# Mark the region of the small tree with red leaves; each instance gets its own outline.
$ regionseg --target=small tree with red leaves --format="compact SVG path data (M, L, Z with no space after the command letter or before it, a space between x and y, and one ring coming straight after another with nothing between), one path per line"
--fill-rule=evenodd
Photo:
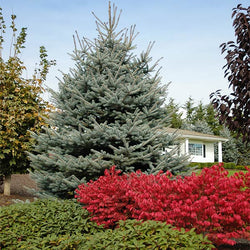
M226 58L227 64L224 66L225 70L225 78L227 78L229 82L229 87L232 87L233 92L229 95L221 95L220 90L218 90L210 95L214 108L218 111L220 122L225 124L231 131L236 132L237 136L242 136L243 142L250 142L250 118L249 114L250 108L250 40L250 5L248 8L244 8L239 4L233 11L232 18L234 18L233 25L235 30L236 42L230 41L230 42L221 44L222 53L226 53Z

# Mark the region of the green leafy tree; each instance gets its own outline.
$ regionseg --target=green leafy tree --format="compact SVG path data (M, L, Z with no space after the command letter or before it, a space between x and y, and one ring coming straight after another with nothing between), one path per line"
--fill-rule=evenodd
M81 42L78 37L80 48L76 48L74 53L75 67L69 74L65 75L59 85L59 92L52 91L53 98L58 111L51 114L50 119L50 127L46 128L46 132L34 136L38 143L35 147L35 153L30 155L35 172L31 174L44 194L65 198L73 196L75 190L80 183L95 179L104 174L104 170L114 165L123 172L129 172L139 170L150 173L156 173L160 170L169 170L175 175L185 170L186 158L177 156L177 147L175 147L175 137L164 132L164 109L162 108L166 94L166 88L160 86L159 72L156 68L158 64L151 64L151 59L149 55L152 44L138 57L132 53L135 47L133 43L136 35L134 26L117 32L117 27L120 15L116 16L117 8L109 6L109 17L108 22L103 22L96 16L98 36L94 41L84 38ZM168 152L162 153L165 148L169 148Z
M55 62L48 62L45 47L40 47L40 67L35 72L31 79L27 79L23 78L23 74L25 67L23 63L20 59L20 54L24 46L26 38L26 28L22 28L18 36L15 24L16 15L11 15L11 23L10 27L13 32L10 47L10 54L6 61L3 57L3 50L4 36L6 29L5 21L2 14L2 10L0 7L0 175L4 177L4 195L10 195L10 186L11 174L16 173L24 173L29 166L29 161L27 157L26 151L30 151L35 139L30 136L30 131L40 132L41 128L45 124L43 116L46 113L47 103L41 99L40 94L43 92L42 83L46 78L49 67Z

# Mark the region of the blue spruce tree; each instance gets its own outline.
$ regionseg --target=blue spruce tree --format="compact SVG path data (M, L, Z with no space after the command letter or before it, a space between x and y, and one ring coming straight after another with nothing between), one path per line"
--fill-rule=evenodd
M64 198L72 197L77 186L81 183L96 179L103 174L105 169L109 169L113 165L123 172L135 171L139 169L144 172L153 173L169 170L175 175L186 170L186 158L177 155L176 138L164 131L165 122L163 105L166 92L166 87L161 86L159 71L156 71L157 63L151 65L151 59L149 55L152 45L138 57L131 52L135 49L133 42L136 36L135 27L116 31L120 15L117 16L117 8L109 6L109 19L107 23L101 21L96 17L98 35L97 39L91 41L85 38L81 41L77 35L75 41L79 42L74 51L75 68L63 76L63 80L59 84L59 92L52 92L54 103L57 111L50 114L49 127L45 128L45 132L34 136L37 141L35 148L35 153L30 153L30 157L34 171L31 175L36 181L40 190L46 194Z

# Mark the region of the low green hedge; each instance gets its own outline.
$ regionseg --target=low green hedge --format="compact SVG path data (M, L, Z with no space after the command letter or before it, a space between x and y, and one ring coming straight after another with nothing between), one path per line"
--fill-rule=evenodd
M19 203L4 207L0 207L0 249L49 249L53 247L53 249L74 249L79 242L82 235L89 234L93 234L99 231L103 231L103 228L90 220L89 214L86 210L82 209L80 205L70 200L39 200L29 203Z
M193 167L197 167L198 169L202 169L208 167L212 167L210 166L216 165L219 163L217 162L211 162L213 163L209 162L204 163L202 162L193 162L188 165L188 166L192 168ZM226 169L244 170L246 170L245 167L247 166L239 165L234 164L236 163L230 162L225 162L227 163L223 163L223 167Z
M186 233L184 229L180 231L174 230L172 226L166 224L166 223L155 221L147 221L143 222L134 220L129 220L125 221L120 221L119 228L113 230L109 229L104 232L97 233L84 241L80 243L79 249L105 249L109 250L132 249L202 249L206 250L214 248L214 247L208 239L202 235L196 234L193 229Z
M134 220L120 221L119 228L113 230L109 229L105 229L90 220L89 213L74 202L70 200L39 200L29 203L20 203L4 207L0 207L0 249L87 249L169 249L212 249L211 242L207 238L202 235L198 235L192 230L188 232L175 230L164 222L150 221L143 222Z

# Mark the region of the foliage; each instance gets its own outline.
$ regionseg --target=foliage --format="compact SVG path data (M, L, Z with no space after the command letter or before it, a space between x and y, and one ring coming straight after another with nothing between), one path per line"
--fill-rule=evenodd
M92 181L87 184L80 185L76 191L78 200L93 216L93 220L99 224L103 224L107 227L114 227L119 220L135 219L142 220L156 220L165 222L179 228L185 228L187 231L194 227L197 233L206 233L209 239L216 244L232 244L236 243L230 238L245 238L250 239L250 169L245 173L241 172L227 178L228 173L220 165L216 166L203 169L200 175L193 174L184 178L178 177L171 180L171 173L160 173L156 175L148 175L138 171L135 173L119 175L121 171L116 171L114 166L96 181Z
M22 28L18 36L15 22L16 16L11 14L11 25L10 27L13 33L12 38L11 50L13 54L10 54L8 59L4 60L2 53L3 49L4 37L6 27L2 13L2 9L0 7L0 93L0 174L7 176L13 173L20 173L25 171L29 165L29 161L27 157L26 151L31 150L31 146L34 144L34 140L30 135L30 131L34 131L39 132L45 124L43 116L46 114L47 103L41 99L40 95L43 91L42 84L46 77L49 67L55 63L54 61L48 61L45 47L40 47L40 64L38 68L31 79L27 79L23 78L23 74L26 68L20 58L21 51L24 47L26 39L26 28Z
M249 166L250 164L250 144L247 144L242 142L242 138L237 138L234 133L231 132L227 127L223 127L223 128L220 133L220 137L221 136L228 139L228 141L222 143L223 161L226 162L233 162L238 165L245 165ZM218 144L215 144L215 161L219 160L216 158L218 154Z
M201 121L205 119L206 115L206 106L205 108L203 104L201 101L199 102L197 107L195 107L195 110L193 118L194 121L200 120Z
M73 249L71 250L80 249L84 249L83 247L79 248L79 246L85 239L85 237L89 238L88 234L81 234L77 233L72 235L68 234L63 235L59 234L59 235L55 234L51 234L44 237L30 238L29 238L25 241L20 241L17 246L20 247L17 249L31 249L29 250L38 249L55 249L66 250Z
M171 122L171 127L174 128L181 128L183 122L182 117L183 114L182 113L178 104L176 104L173 98L170 98L168 102L164 107L165 111L165 117L170 117ZM168 122L167 120L166 125L169 126L169 121Z
M222 143L222 147L223 161L226 162L234 162L237 164L238 164L238 160L240 156L239 154L239 150L237 146L237 139L231 135L231 133L228 128L225 127L221 130L220 135L221 136L228 139L228 141ZM218 144L216 143L214 147L215 151L215 160L218 161Z
M237 164L248 164L249 158L248 154L249 146L245 145L241 145L240 140L236 138L233 133L232 133L226 128L222 125L220 125L216 110L213 108L212 104L205 105L200 102L196 107L192 98L190 97L188 101L184 105L185 112L189 115L182 121L182 129L190 130L207 134L212 134L224 137L229 141L223 142L222 146L223 154L223 162L234 162ZM215 150L215 161L218 161L218 146L217 142L214 146Z
M194 122L194 124L183 122L182 126L181 128L185 130L189 130L201 133L208 134L213 134L213 132L212 132L210 127L209 126L206 121L202 120L198 120Z
M98 37L93 42L85 38L80 42L80 47L75 49L74 58L76 65L69 74L65 75L59 85L59 92L52 92L57 111L50 115L50 127L45 129L45 133L33 136L38 142L34 149L35 153L31 154L32 166L35 170L31 175L42 191L49 195L65 198L73 197L73 193L79 184L92 179L96 179L104 173L111 165L116 164L117 168L124 172L135 171L139 169L145 172L156 173L160 170L170 170L174 175L184 171L187 164L187 157L177 155L177 144L175 135L170 135L163 129L165 125L163 117L164 111L162 107L166 93L166 88L161 85L157 64L151 64L150 50L153 44L149 45L148 49L139 56L133 55L135 34L134 26L129 30L117 30L119 18L116 14L118 9L109 7L109 19L107 23L97 18L97 25ZM163 155L162 151L167 148L171 149Z
M108 249L112 250L125 249L204 249L208 250L213 248L213 245L202 235L197 235L193 229L187 232L183 228L179 231L168 225L166 223L153 221L147 221L145 222L133 220L129 220L125 221L119 221L119 227L114 230L107 230L104 232L98 233L91 237L85 242L81 242L82 248L80 249Z
M219 123L219 119L217 115L217 111L214 109L212 104L205 105L200 101L196 106L193 98L189 97L189 99L185 103L183 107L184 110L183 113L186 114L186 118L182 117L182 113L179 105L174 102L173 98L170 98L169 102L165 106L165 116L170 115L172 128L177 128L199 132L207 134L212 134L224 137L229 141L223 142L222 146L223 154L223 162L234 162L239 165L250 165L250 146L246 145L242 142L241 138L236 138L235 134L230 131L224 126ZM214 146L215 150L215 161L218 161L218 146L217 142Z
M183 107L186 113L186 118L187 122L192 123L193 119L193 114L195 110L194 103L194 101L192 97L189 97L187 101L185 103Z
M104 230L101 226L97 226L96 223L90 221L90 217L88 212L72 201L52 200L39 200L31 203L17 204L0 208L0 228L1 232L0 239L0 247L6 249L101 249L126 249L131 246L143 245L148 247L156 245L161 249L166 249L166 246L173 247L180 249L187 247L194 247L194 249L210 249L211 245L209 241L201 235L197 235L193 230L186 232L183 229L179 231L175 230L169 225L159 222L149 221L145 223L133 221L120 222L119 227L113 231L109 230Z
M206 110L206 113L205 120L210 128L214 135L220 135L221 130L223 130L223 126L221 125L220 125L216 110L214 109L212 104L211 103L205 106Z
M181 128L184 129L209 134L219 135L220 131L221 131L222 127L219 123L216 113L212 105L211 104L205 105L200 101L197 107L194 103L194 102L193 98L189 97L189 98L185 103L183 107L185 111L186 115L186 119L183 119Z
M236 141L236 147L239 153L237 159L237 164L244 165L250 165L250 144L247 144L243 143L241 139L239 137Z
M57 200L38 200L34 202L21 204L19 203L4 207L0 207L0 248L9 249L44 249L46 248L60 246L60 249L73 249L74 244L77 245L82 235L87 234L92 234L103 230L101 226L97 226L95 222L91 222L90 217L88 212L80 207L77 203L69 200L65 201ZM73 248L69 248L71 244Z
M221 44L222 53L226 53L226 58L227 64L224 66L225 70L225 75L229 82L229 87L232 87L233 92L229 95L221 95L220 90L217 91L211 94L210 97L215 108L218 112L220 121L226 125L230 130L236 132L239 136L242 135L242 140L246 142L250 142L250 133L249 129L250 125L250 119L249 115L250 111L250 100L249 96L250 82L250 77L249 73L250 69L249 59L250 55L250 7L243 8L240 3L233 11L232 18L234 18L233 25L235 32L236 42L230 41L230 42Z
M212 166L216 164L218 164L218 162L193 162L189 164L188 167L197 167L199 169L207 168ZM225 162L227 163L223 163L223 167L228 170L230 169L233 170L231 169L240 170L246 170L246 167L250 167L250 165L246 166L247 165L237 165L233 162Z

